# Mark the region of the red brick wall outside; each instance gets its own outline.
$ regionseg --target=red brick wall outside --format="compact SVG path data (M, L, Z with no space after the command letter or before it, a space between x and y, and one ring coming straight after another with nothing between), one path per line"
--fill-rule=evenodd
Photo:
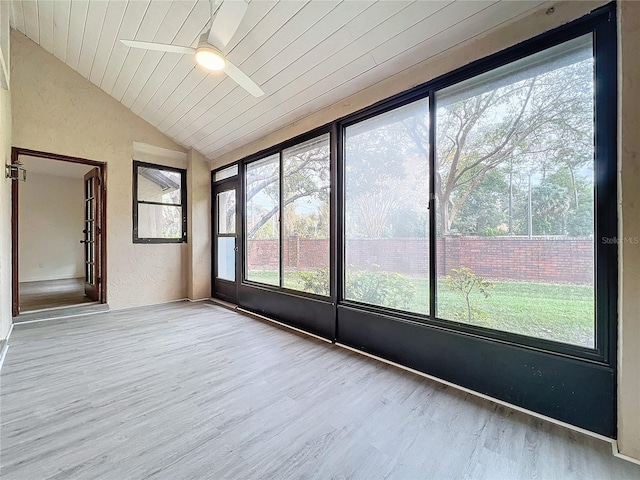
M437 239L437 262L439 275L450 273L453 268L469 267L477 274L493 280L509 280L550 283L593 284L594 258L594 243L592 239L581 237L517 237L511 236L489 237L473 237L450 236ZM410 275L427 275L429 267L428 258L429 247L427 239L407 238L388 239L356 239L348 241L346 247L346 263L361 269L394 272ZM307 239L289 236L284 242L284 265L289 269L307 271L328 266L329 261L329 241L325 239ZM254 269L278 269L278 240L253 240L248 242L248 261Z

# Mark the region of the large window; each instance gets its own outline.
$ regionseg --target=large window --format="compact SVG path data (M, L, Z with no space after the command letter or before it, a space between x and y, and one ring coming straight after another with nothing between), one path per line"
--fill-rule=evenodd
M584 24L579 35L554 45L551 37L527 47L525 56L519 48L486 61L495 65L477 74L480 63L438 79L407 94L357 113L337 124L340 195L335 210L339 218L330 218L330 134L281 145L272 155L248 161L245 167L246 232L245 273L246 280L326 296L330 295L330 226L333 221L341 239L336 254L341 265L337 300L368 311L404 313L403 317L514 341L546 348L552 340L560 351L576 351L576 346L602 353L608 338L606 296L596 305L596 271L603 287L610 277L603 254L596 255L596 235L614 236L615 224L610 213L596 216L596 200L612 190L609 127L604 123L606 76L595 60L596 31ZM600 34L598 46L609 41Z
M284 287L327 296L329 295L330 231L330 170L329 135L326 134L308 141L283 150L283 192L284 212L283 237Z
M186 242L186 170L134 161L133 166L133 243L177 243Z
M325 296L329 296L330 230L329 216L330 208L330 171L329 134L325 134L294 145L268 157L246 164L246 250L247 280Z
M579 19L341 118L317 132L332 132L331 137L313 132L246 159L240 165L245 238L243 284L238 287L238 304L292 326L536 412L605 435L615 435L615 364L617 347L616 310L618 264L616 84L617 73L615 5L611 4Z
M437 92L436 141L437 180L436 184L437 226L437 317L445 319L594 348L594 70L592 36L586 35Z
M246 196L245 215L246 227L245 231L246 239L246 279L256 282L279 286L280 256L280 172L279 154L275 154L263 159L250 163L246 167L245 198Z
M594 237L595 231L594 67L592 35L588 34L435 92L435 130L430 132L430 112L427 97L344 128L345 231L344 236L344 299L420 314L451 321L591 348L595 347ZM429 178L430 134L435 136L435 178ZM433 181L435 210L429 211L429 186ZM430 221L436 225L430 246ZM432 294L437 312L429 312ZM430 275L437 280L430 290Z
M346 299L391 308L429 315L429 231L428 227L429 131L429 107L426 99L347 127L345 131L345 272L344 295Z

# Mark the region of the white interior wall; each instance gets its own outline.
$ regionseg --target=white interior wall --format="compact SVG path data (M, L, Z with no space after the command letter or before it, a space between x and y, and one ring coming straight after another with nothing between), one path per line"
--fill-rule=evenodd
M9 86L10 60L9 47L10 49L9 19L6 2L2 2L2 14L0 14L0 63L3 70L0 75L4 79L0 88L0 165L2 169L0 173L0 343L7 337L12 323L12 314L11 310L12 296L11 231L11 180L5 178L3 165L11 163L11 134L12 130L11 101Z
M24 163L27 170L27 181L19 184L19 229L18 233L19 247L19 282L26 282L83 277L83 246L80 242L84 237L82 232L84 227L84 195L82 178L68 178L29 172L29 163L26 159Z
M12 297L11 234L11 180L5 178L3 164L10 163L11 153L11 101L9 91L0 88L0 160L2 167L0 174L0 341L6 339L12 323L12 314L11 309Z
M620 169L619 184L619 238L632 240L619 242L619 311L618 326L619 330L618 345L618 445L622 453L640 460L640 294L640 246L637 241L640 236L640 137L640 31L640 2L626 1L618 3L619 49L619 117L618 160Z

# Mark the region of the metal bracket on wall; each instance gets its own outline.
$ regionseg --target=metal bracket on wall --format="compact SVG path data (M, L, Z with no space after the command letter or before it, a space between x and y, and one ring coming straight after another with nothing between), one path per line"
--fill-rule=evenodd
M10 178L11 180L15 180L19 181L26 182L26 170L21 163L14 164L5 164L5 172L6 178Z

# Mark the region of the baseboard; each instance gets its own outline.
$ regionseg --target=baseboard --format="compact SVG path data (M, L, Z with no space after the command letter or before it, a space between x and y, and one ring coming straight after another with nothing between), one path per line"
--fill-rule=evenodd
M6 338L0 341L0 373L4 362L5 358L9 348L9 340L13 330L14 324L12 323L7 334Z
M13 317L13 325L20 325L54 321L109 312L109 304L91 303L65 307L58 307L54 309L46 309L22 313L16 317Z
M228 309L231 310L235 311L238 309L238 305L222 300L215 298L211 298L207 299L208 303L214 304Z
M368 353L346 345L336 342L336 345L340 347L356 353L382 362L448 386L464 392L481 398L540 419L598 439L612 444L615 449L615 439L610 438L590 431L547 416L541 414L475 391L422 372Z
M640 464L639 460L627 456L623 454L619 453L616 440L558 420L498 399L472 390L424 373L419 371L368 353L340 343L335 342L335 345L353 352L382 362L445 385L475 396L523 413L528 415L598 439L611 444L612 448L612 452L614 456L633 463ZM257 319L264 320L315 338L327 343L333 343L325 338L321 337L272 319L268 317L237 307L235 310L243 314ZM211 299L213 303L217 303L215 299Z
M286 328L320 340L326 343L332 344L332 341L318 335L313 334L304 330L297 328L287 324L259 314L237 307L236 310L248 316L261 320L265 320L271 323L279 325Z
M142 308L149 307L157 305L162 305L174 303L185 302L189 301L189 299L185 297L179 299L163 301L164 302L157 302L148 304L136 305L126 306L114 308L110 308L110 311L118 311L138 308Z
M613 440L612 447L612 452L614 456L621 459L635 464L640 465L640 460L633 457L628 456L624 454L620 453L617 440Z
M46 281L66 280L77 279L84 279L84 275L67 275L63 276L57 276L51 277L47 276L43 277L34 277L26 279L21 277L19 283L26 283Z

